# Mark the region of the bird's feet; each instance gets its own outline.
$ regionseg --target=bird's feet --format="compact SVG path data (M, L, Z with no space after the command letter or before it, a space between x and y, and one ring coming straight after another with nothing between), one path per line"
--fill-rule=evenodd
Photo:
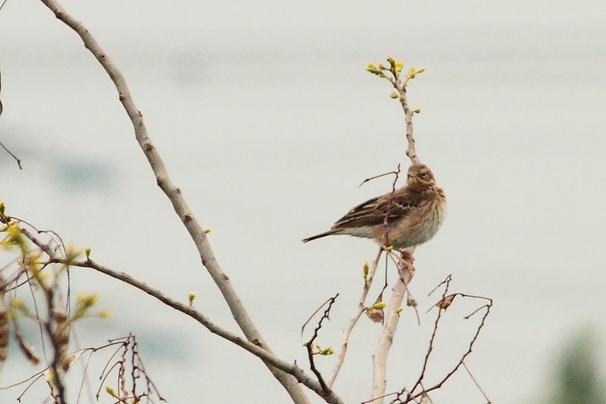
M414 274L415 269L413 264L414 262L414 258L412 254L407 251L403 250L399 250L400 254L400 258L399 260L401 264L401 269L405 268L409 271L411 278L415 275Z

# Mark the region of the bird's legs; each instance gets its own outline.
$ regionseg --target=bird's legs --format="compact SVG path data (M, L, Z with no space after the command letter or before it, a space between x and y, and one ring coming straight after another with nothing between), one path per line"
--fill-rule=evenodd
M416 307L416 303L413 298L412 298L408 289L408 285L414 276L415 269L413 264L414 262L414 258L411 252L401 249L403 250L397 250L400 252L400 256L398 260L398 272L400 277L400 281L405 285L407 293L407 305L410 306ZM407 271L408 273L404 272Z
M413 265L414 261L414 258L412 254L405 250L399 250L400 254L400 258L399 260L402 266L406 268L409 272L412 278L414 274L415 269Z

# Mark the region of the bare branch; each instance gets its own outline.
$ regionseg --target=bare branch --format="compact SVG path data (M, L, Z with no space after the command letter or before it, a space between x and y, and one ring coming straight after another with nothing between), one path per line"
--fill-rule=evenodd
M310 362L310 367L312 371L316 376L322 388L325 393L329 393L331 390L326 384L321 374L315 365L314 358L313 345L318 336L324 320L329 319L330 311L337 298L340 295L338 294L331 298L327 302L328 306L325 310L315 329L312 337L305 345L307 349L309 362ZM326 306L325 302L322 306Z
M465 362L463 362L463 366L466 371L472 380L473 382L484 397L486 399L487 403L487 404L491 404L491 401L487 396L471 372L467 366Z
M294 377L297 381L316 393L328 403L343 404L342 400L332 392L325 393L320 384L309 376L295 364L289 363L279 359L272 353L264 349L253 342L241 338L217 325L193 307L168 297L160 291L122 272L118 272L99 264L89 259L83 261L71 260L67 263L63 258L59 256L47 245L26 229L21 228L21 233L43 251L49 258L50 263L68 264L72 267L79 267L92 269L128 284L146 293L172 308L192 318L213 333L239 346L272 366Z
M416 76L420 72L424 72L424 68L418 71L413 68L408 73L405 80L402 81L400 73L402 68L398 69L398 65L390 56L388 59L390 63L390 68L395 80L392 81L393 87L399 92L399 100L405 114L406 132L406 137L408 146L406 154L413 164L419 164L420 161L416 153L415 144L415 140L413 134L413 130L412 119L414 111L410 109L406 96L407 86L408 82Z
M400 276L394 288L387 311L387 316L373 359L373 378L371 398L371 402L381 403L385 394L387 380L386 375L386 366L389 350L390 350L400 317L401 306L409 284L412 279L413 273L406 264L400 264L398 268Z
M22 171L21 160L14 155L1 141L0 143L0 147L1 147L17 162L19 169L21 169ZM1 112L2 105L0 102L0 114Z
M343 403L334 393L326 395L319 383L313 380L300 369L296 364L294 365L279 359L272 353L265 350L254 343L241 338L218 326L205 316L192 307L177 301L168 297L158 290L151 287L135 279L124 273L118 273L108 268L95 263L90 260L82 262L71 262L71 266L90 268L131 285L159 300L168 306L173 308L194 319L206 328L211 332L241 347L274 367L295 377L297 381L309 388L325 399L326 403Z
M400 102L404 111L405 115L406 129L406 135L408 147L406 153L409 158L413 164L419 164L420 161L416 153L415 145L415 141L413 133L413 128L412 121L413 111L409 108L406 96L406 84L400 84L398 78L398 82L394 86L400 93Z
M338 292L335 296L328 299L319 307L314 312L309 318L310 319L306 320L301 329L301 337L303 334L306 326L321 309L328 304L329 306L327 310L328 311L325 311L324 315L320 321L320 326L322 321L326 318L328 319L328 315L331 307L339 295L339 293ZM314 335L313 339L317 338L317 332L320 328L317 328L314 333Z
M446 297L449 290L450 283L452 279L452 275L448 275L445 281L439 285L445 284L445 286L441 301L437 304L438 310L438 314L435 321L433 331L428 345L428 349L425 356L421 372L417 381L413 386L409 394L410 396L420 384L421 385L422 381L425 376L426 371L430 356L433 350L435 340L442 315L448 306L444 307L439 303L446 301Z
M142 359L138 350L138 344L134 335L130 334L128 336L111 340L106 345L95 348L88 348L79 352L90 351L89 357L93 353L112 346L118 345L118 349L110 356L99 377L99 386L96 393L97 400L99 399L101 390L105 384L110 374L117 369L117 384L116 389L106 387L107 392L120 402L142 402L142 398L145 397L149 399L151 395L157 395L160 401L166 402L149 376L144 368ZM130 365L130 383L127 382L127 372ZM140 379L144 382L144 388L137 385ZM130 364L127 362L130 356ZM116 358L116 362L111 362ZM130 392L128 385L130 384Z
M446 381L450 379L458 370L461 366L465 367L465 360L470 355L489 314L492 306L492 299L480 296L472 295L468 295L461 293L456 293L448 295L450 284L452 278L450 274L438 287L445 285L441 300L437 304L432 307L438 307L438 312L421 371L420 376L410 390L403 388L400 392L396 393L396 398L391 403L404 403L417 402L416 400L425 396L430 392L438 389L442 387ZM486 310L467 349L458 362L439 382L428 388L423 385L423 381L432 351L442 315L457 296L475 299L480 299L488 302L472 313L464 318L467 319L482 309ZM420 392L416 393L417 388L420 388ZM405 395L404 399L400 398Z
M136 139L147 159L154 173L158 185L169 199L175 211L186 228L195 244L203 264L219 289L228 305L234 319L248 340L254 343L271 355L271 350L252 321L229 279L221 269L215 257L204 231L189 208L179 189L171 182L163 161L149 137L142 115L135 105L124 77L83 24L67 13L56 0L41 0L53 12L56 17L67 25L79 35L85 46L95 57L110 77L118 92L119 98L133 125ZM265 362L273 375L284 387L295 403L307 404L309 402L303 391L295 379Z
M400 171L400 165L398 165L397 170L388 172L370 177L365 179L358 187L358 188L365 184L366 183L375 179L376 179L389 175L393 174L396 176L396 180L398 178Z
M471 353L480 333L484 326L487 318L490 313L490 310L492 306L492 299L484 297L478 296L472 296L458 293L458 295L471 298L487 300L489 302L480 308L486 308L486 312L485 312L477 329L473 337L470 342L467 350L462 356L459 361L456 365L441 381L437 383L433 386L423 390L427 393L434 390L441 388L444 383L463 365L465 360ZM411 397L414 399L420 397L421 393L419 393ZM441 312L445 309L440 309ZM465 317L469 319L469 316ZM414 388L412 391L414 392Z

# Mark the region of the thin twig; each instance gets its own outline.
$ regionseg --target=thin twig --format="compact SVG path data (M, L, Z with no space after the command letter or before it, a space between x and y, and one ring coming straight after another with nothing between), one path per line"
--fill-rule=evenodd
M409 158L413 164L420 164L420 160L416 153L415 144L415 140L413 135L413 131L412 122L413 111L409 108L406 96L406 87L402 86L398 91L400 91L400 101L405 114L406 128L406 135L408 147L406 153Z
M63 373L61 367L61 362L65 359L62 353L63 351L62 344L57 334L57 329L60 327L57 321L53 321L53 312L55 308L54 297L54 289L42 290L46 299L47 311L47 320L42 323L42 324L45 329L46 334L50 341L53 349L53 358L50 364L49 369L53 381L47 380L51 389L51 394L56 400L58 404L66 404L65 392L66 393L64 382ZM53 386L57 391L56 395L53 394ZM51 327L55 324L55 330Z
M362 183L359 184L358 188L360 187L366 183L375 179L376 179L389 175L394 174L396 175L396 179L399 174L400 170L400 165L398 165L397 170L388 172L370 177L365 179Z
M358 306L356 312L343 331L343 336L341 346L338 357L332 372L328 379L327 384L331 389L335 381L344 362L348 349L350 337L353 330L358 321L366 309L366 299L373 281L383 249L379 248L377 255L370 268L365 278L362 293L358 303Z
M14 155L1 141L0 143L0 147L1 147L14 159L15 159L18 165L19 169L23 169L21 165L21 160ZM1 9L1 5L0 7Z
M471 353L480 333L484 326L487 318L490 313L490 310L492 306L492 299L483 297L477 297L489 301L489 303L483 306L486 310L480 324L476 330L476 332L473 337L466 352L462 356L459 362L455 366L441 381L437 383L433 386L424 390L425 393L428 393L434 390L441 388L444 383L462 366L465 360ZM423 393L419 393L411 397L413 399L417 398Z
M438 314L434 323L434 326L422 367L421 372L418 379L408 394L409 396L413 394L415 390L422 382L425 376L426 371L429 360L434 347L434 343L442 316L443 312L447 309L438 307ZM450 283L452 280L452 276L448 275L446 279L441 284L445 285L444 291L442 296L442 300L444 300L449 290Z
M331 389L327 386L321 374L317 368L316 369L314 358L313 345L318 336L324 320L329 319L330 311L337 298L339 295L338 293L333 297L327 300L328 305L318 323L315 329L312 337L305 345L307 349L308 357L310 363L310 367L312 371L316 376L322 388L325 393L330 393ZM326 303L322 305L323 307Z
M405 115L406 136L408 148L407 149L406 154L413 164L419 164L420 161L416 153L412 122L413 112L409 107L406 95L407 91L407 86L409 79L402 81L399 73L397 72L394 64L390 65L393 78L392 84L399 94L399 99Z
M491 401L487 396L475 378L470 371L465 362L463 362L463 366L466 371L478 389L487 401L487 404L491 404Z
M319 307L315 310L313 314L306 320L301 329L301 337L303 334L306 326L321 309L328 304L329 304L329 309L339 295L339 293L338 292L335 296L328 299ZM315 334L314 337L315 339Z
M438 307L438 312L428 347L419 377L411 390L404 388L398 393L396 398L391 403L405 403L414 402L428 393L442 387L446 381L450 379L458 370L461 366L465 366L464 361L470 355L489 314L492 306L492 299L481 296L471 295L460 293L448 294L450 283L453 278L449 274L446 279L437 286L445 285L441 300L433 307ZM423 386L423 381L434 345L441 318L443 314L456 296L459 296L474 299L480 299L488 302L464 318L467 319L482 309L487 309L469 344L468 348L454 367L439 382L428 388ZM416 393L415 392L420 386L420 392ZM400 398L405 395L404 401Z

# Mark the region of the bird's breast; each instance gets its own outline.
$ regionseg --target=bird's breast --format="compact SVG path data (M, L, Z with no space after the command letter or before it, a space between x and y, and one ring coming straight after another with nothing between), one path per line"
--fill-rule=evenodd
M399 248L406 248L422 244L428 241L436 235L444 220L446 212L446 203L444 198L437 198L419 206L417 211L406 217L398 227L399 229L394 228L392 238L394 247Z

